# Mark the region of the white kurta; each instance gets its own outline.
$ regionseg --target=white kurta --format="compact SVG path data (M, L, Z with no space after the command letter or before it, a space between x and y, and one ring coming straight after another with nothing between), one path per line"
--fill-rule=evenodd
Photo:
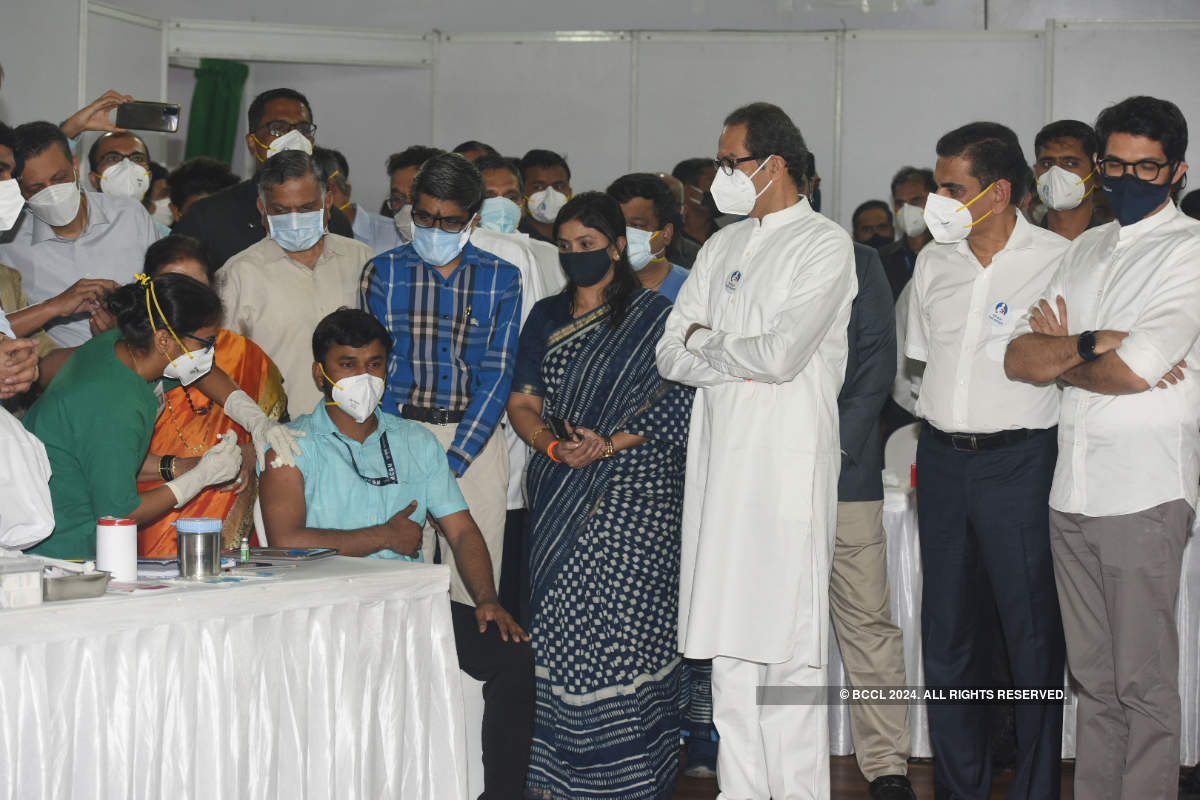
M679 648L687 658L708 658L718 655L765 663L780 663L792 659L796 646L805 649L808 664L820 667L826 659L828 623L827 588L836 518L836 491L840 462L837 399L844 377L850 305L858 289L851 240L845 230L818 214L804 200L760 220L751 218L722 229L705 244L679 294L656 353L663 377L698 387L690 428L683 521L679 607ZM696 321L712 329L697 331L684 347L685 332Z

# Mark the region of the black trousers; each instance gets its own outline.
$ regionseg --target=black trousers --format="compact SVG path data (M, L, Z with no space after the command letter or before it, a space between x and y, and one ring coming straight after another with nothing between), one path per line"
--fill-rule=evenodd
M530 603L531 589L529 569L530 558L529 545L529 517L527 508L507 510L498 594L500 603L524 628L530 623Z
M502 640L495 625L491 623L485 633L479 633L474 607L452 601L451 608L459 666L472 677L484 683L484 714L482 728L482 742L485 792L478 800L522 800L532 739L535 702L533 653L529 643Z
M926 687L933 689L994 687L992 626L999 620L1014 686L1030 688L1063 687L1065 648L1050 550L1048 497L1057 453L1056 428L1041 432L1024 441L987 451L964 452L934 438L926 428L918 444L918 514L923 573L922 636ZM938 800L986 800L990 795L992 761L989 742L994 706L939 701L928 704L929 728L935 756L935 793ZM1009 799L1060 797L1062 703L1018 703L1015 713L1017 747L1016 774L1008 794Z

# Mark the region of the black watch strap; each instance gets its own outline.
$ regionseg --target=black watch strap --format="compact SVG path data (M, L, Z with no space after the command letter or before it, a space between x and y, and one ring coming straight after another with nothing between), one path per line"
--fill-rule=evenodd
M1085 331L1078 336L1077 343L1077 350L1082 359L1086 362L1090 362L1096 360L1100 356L1095 352L1096 340L1095 331Z

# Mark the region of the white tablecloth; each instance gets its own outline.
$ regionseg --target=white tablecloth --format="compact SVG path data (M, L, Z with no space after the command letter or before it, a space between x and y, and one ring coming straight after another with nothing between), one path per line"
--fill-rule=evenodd
M465 743L461 689L447 593L448 567L337 557L298 566L276 582L190 586L186 589L104 597L0 612L0 797L16 800L47 798L197 798L260 798L366 800L388 797L465 799Z
M898 495L891 492L882 514L887 541L892 613L903 632L907 681L910 686L924 686L921 650L920 612L922 595L922 579L915 498L908 492L903 503ZM1200 520L1196 521L1185 549L1176 616L1180 640L1180 663L1179 686L1182 706L1181 765L1190 766L1200 763L1200 544ZM849 706L830 705L830 734L831 752L836 755L849 755L854 752L849 723ZM926 710L922 702L909 706L913 757L932 757ZM1064 705L1063 758L1075 758L1075 697L1069 690ZM830 629L830 683L845 685L845 675L835 637Z

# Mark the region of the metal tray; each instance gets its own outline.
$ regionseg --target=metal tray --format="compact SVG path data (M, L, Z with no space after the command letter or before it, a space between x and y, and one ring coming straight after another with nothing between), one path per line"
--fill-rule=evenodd
M45 602L90 598L104 595L112 575L104 570L91 573L58 577L47 577L43 579L43 598Z

